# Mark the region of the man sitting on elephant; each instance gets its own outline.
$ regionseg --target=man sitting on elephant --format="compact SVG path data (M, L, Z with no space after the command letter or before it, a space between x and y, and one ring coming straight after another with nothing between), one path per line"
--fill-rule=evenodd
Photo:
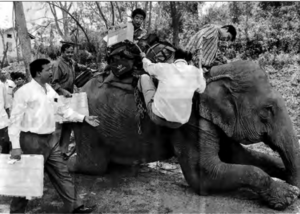
M136 8L132 13L132 23L134 27L134 40L138 40L139 39L145 35L147 34L147 30L142 28L142 26L145 20L146 16L146 15L145 11L139 8Z
M186 46L186 50L192 53L193 57L192 61L195 66L199 68L203 68L204 72L208 71L212 67L221 64L226 64L228 60L224 57L222 51L221 53L220 48L226 46L228 41L235 41L237 32L235 27L231 25L220 26L208 24L204 26L191 38Z
M150 76L145 74L141 76L138 84L139 90L143 93L149 117L155 124L165 126L171 128L178 128L182 125L188 122L191 114L192 106L192 99L195 91L202 93L204 92L206 85L202 70L187 64L191 59L191 54L180 49L175 51L175 63L153 63L145 57L145 53L141 53L141 57L143 58L143 67L146 72L158 79L159 83L157 90Z

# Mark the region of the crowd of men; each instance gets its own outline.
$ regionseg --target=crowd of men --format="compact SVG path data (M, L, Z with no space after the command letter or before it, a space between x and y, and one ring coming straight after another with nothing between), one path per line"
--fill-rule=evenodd
M65 205L65 213L91 213L96 207L85 207L76 194L74 183L66 165L64 158L67 154L72 130L72 122L85 122L94 127L100 125L97 116L84 116L74 111L69 107L62 104L60 96L69 97L77 90L74 84L75 78L75 67L79 65L73 60L74 48L71 44L62 44L61 49L61 56L53 65L48 59L37 59L30 63L31 81L26 83L26 76L22 73L16 72L11 74L11 82L7 73L2 70L0 74L0 145L1 153L10 154L12 159L20 160L22 154L40 154L44 156L45 162L45 170L49 175L50 179ZM190 39L185 50L178 47L173 57L168 63L153 63L147 59L145 53L140 54L144 69L149 75L142 75L137 86L144 96L149 116L155 124L177 129L183 124L187 123L191 113L192 98L195 91L201 93L205 91L206 84L204 75L219 57L226 61L220 53L220 44L236 40L236 29L231 25L220 26L212 25L206 25ZM132 12L132 23L134 27L134 40L137 40L147 33L142 26L147 14L141 9L137 9ZM21 197L13 197L10 208L10 213L25 213L28 200ZM55 113L62 115L69 123L58 124L55 120ZM160 80L158 88L154 87L153 78Z

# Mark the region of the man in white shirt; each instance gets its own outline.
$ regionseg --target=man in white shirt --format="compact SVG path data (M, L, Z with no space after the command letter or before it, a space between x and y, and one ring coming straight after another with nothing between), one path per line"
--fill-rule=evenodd
M8 129L9 138L12 144L11 159L20 159L22 152L25 154L43 154L45 162L45 170L49 175L50 179L65 205L65 212L85 213L89 213L93 211L94 207L84 207L76 195L74 183L68 171L67 164L63 161L59 144L59 132L55 132L55 113L59 114L69 121L78 122L86 122L94 127L100 125L96 116L85 116L75 112L66 105L62 103L59 96L52 87L48 84L52 77L52 66L49 60L45 59L37 59L30 64L30 71L33 79L28 83L24 85L15 93L14 98L13 106L10 119L11 123ZM15 197L12 199L10 213L24 213L28 202L27 198Z
M11 80L7 78L7 72L6 72L3 70L1 70L0 75L0 81L5 84L7 96L8 106L10 111L11 111L13 99L13 90L16 86L14 82Z
M148 114L152 121L158 125L166 126L170 128L178 128L182 125L188 122L191 114L192 106L192 99L195 91L203 93L206 87L206 82L202 70L188 64L192 57L192 55L180 49L175 51L174 63L153 63L145 57L145 53L141 53L141 57L143 58L143 66L144 70L159 81L157 90L150 76L146 75L142 75L139 82L139 87L143 94L147 108Z
M8 154L9 153L10 145L9 146L8 132L7 128L9 124L9 120L8 115L9 108L6 89L5 84L0 81L0 153Z

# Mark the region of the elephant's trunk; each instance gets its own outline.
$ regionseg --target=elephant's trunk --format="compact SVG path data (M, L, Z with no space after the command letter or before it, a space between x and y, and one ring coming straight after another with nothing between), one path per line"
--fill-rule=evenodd
M278 120L272 133L270 139L270 147L274 146L274 148L280 155L285 166L286 172L286 178L288 183L297 187L300 188L300 152L298 139L296 134L294 130L292 122L285 107L281 111L279 116L280 120Z

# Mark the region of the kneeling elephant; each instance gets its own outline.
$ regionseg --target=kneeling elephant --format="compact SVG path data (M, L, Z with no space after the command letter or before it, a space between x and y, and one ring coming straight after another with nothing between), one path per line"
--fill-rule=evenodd
M273 209L284 209L295 201L299 195L300 179L299 144L284 102L281 96L272 89L266 72L257 63L246 61L238 61L229 64L213 67L207 78L208 84L204 93L200 95L195 93L192 113L189 122L178 129L171 129L157 126L149 120L148 116L141 120L142 134L138 133L138 124L137 109L133 92L129 84L126 90L115 86L111 83L102 84L97 78L90 80L82 89L88 97L90 115L98 115L101 123L96 129L84 124L78 124L75 130L75 136L77 144L77 159L70 170L81 173L90 174L101 174L105 173L108 163L112 162L120 164L130 165L137 161L144 162L150 162L167 159L175 155L178 160L185 178L192 189L201 195L206 195L235 190L242 188L248 188L257 193L264 202ZM281 158L276 157L248 149L242 145L254 144L259 142L263 142L279 154ZM276 181L270 177L279 178L287 182Z

